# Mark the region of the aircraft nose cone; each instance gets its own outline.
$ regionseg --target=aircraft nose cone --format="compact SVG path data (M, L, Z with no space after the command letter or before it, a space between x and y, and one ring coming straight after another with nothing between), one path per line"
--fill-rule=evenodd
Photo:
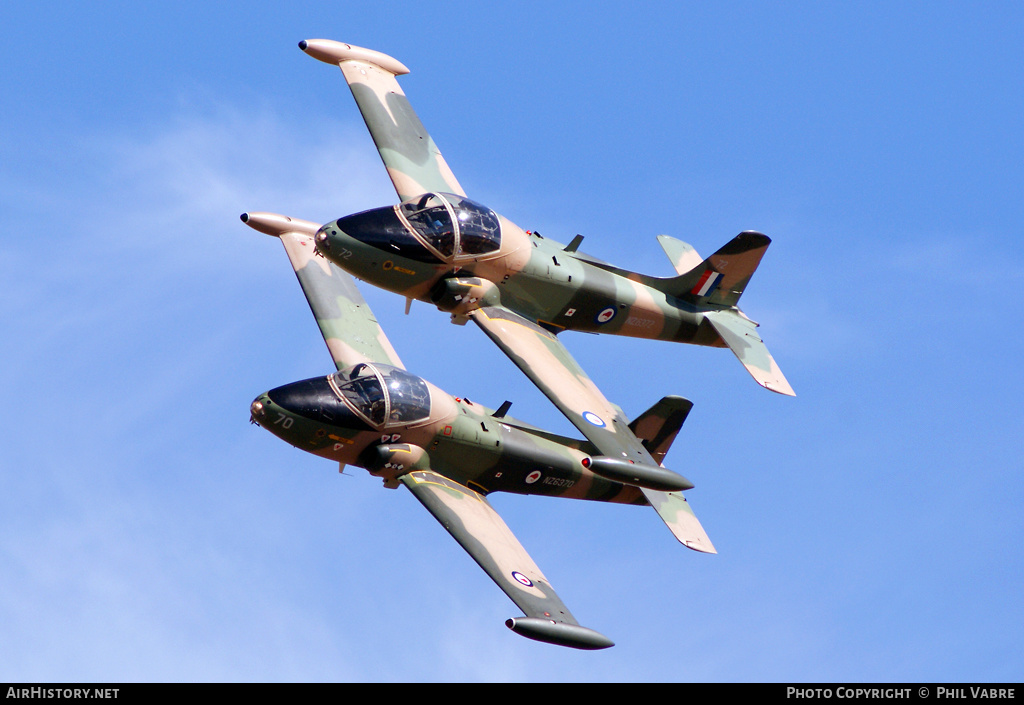
M320 229L330 240L330 244L339 255L343 249L366 252L378 251L390 256L398 256L411 260L435 264L441 261L425 247L423 243L414 236L400 219L393 207L384 207L346 216L324 226Z
M368 425L356 416L334 392L325 376L284 385L271 390L264 395L270 402L289 414L319 423L354 429L371 429Z
M265 393L269 400L286 411L296 415L315 419L321 416L324 409L334 407L338 401L325 378L315 378L280 386Z
M308 44L306 40L301 40L298 44L298 46L301 50L306 51Z
M262 424L267 415L266 410L266 395L264 394L255 399L250 406L251 420L258 424Z
M314 237L317 247L324 252L329 252L331 248L330 236L325 229L320 229Z

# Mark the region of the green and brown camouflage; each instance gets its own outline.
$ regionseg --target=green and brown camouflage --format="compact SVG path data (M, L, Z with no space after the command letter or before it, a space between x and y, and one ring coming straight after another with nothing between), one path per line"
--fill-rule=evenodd
M701 552L715 551L681 493L652 489L650 474L619 481L608 476L648 466L665 472L652 482L688 481L661 467L649 452L663 458L684 419L690 403L678 397L665 398L633 422L633 431L616 405L594 406L615 425L612 441L600 435L584 440L563 437L505 416L507 405L497 411L447 393L406 370L348 273L314 253L314 223L271 213L245 213L241 220L255 229L280 238L337 368L335 373L278 387L258 396L251 406L252 421L296 447L344 466L356 465L383 479L386 487L406 486L526 615L506 623L512 630L530 638L589 650L613 645L605 636L580 626L521 545L485 498L494 491L653 506L682 544ZM496 315L496 319L521 328L541 347L551 333L521 318L510 323ZM592 406L605 398L580 382L577 400L567 393L568 405ZM634 464L606 454L623 449L636 455ZM473 319L495 313L486 308L472 310ZM594 425L585 419L589 409L580 414L581 424ZM558 346L549 353L557 356L563 348ZM576 365L570 358L561 365Z
M400 368L404 366L388 339L383 333L351 278L317 254L313 237L320 226L312 222L268 212L242 213L241 220L252 228L280 239L313 312L324 339L338 369L365 361L381 361Z
M321 253L358 278L412 299L428 301L453 314L453 322L465 323L472 308L502 307L551 331L574 330L730 348L760 386L785 395L795 394L756 331L758 325L741 312L737 304L771 239L754 231L745 231L704 260L691 246L668 236L658 236L677 274L672 277L655 277L624 270L578 251L580 236L567 245L523 229L492 210L469 199L399 87L396 77L409 72L403 64L385 54L329 40L318 39L301 42L299 47L315 58L340 67L402 203L337 219L321 227L315 238ZM479 280L487 289L486 296L457 298L461 284L452 280Z

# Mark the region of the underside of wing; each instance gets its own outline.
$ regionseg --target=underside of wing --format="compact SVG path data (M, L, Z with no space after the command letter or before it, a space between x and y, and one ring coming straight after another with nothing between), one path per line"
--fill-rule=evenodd
M708 320L751 375L760 385L770 390L784 395L795 396L795 393L757 332L757 325L737 312L730 310L704 312L704 316Z
M633 432L621 409L607 400L553 333L501 306L487 306L474 311L469 315L501 349L597 449L600 455L591 459L590 470L608 479L658 490L683 490L694 486L679 474L660 466Z
M524 613L526 618L511 620L507 623L514 631L530 638L582 649L598 649L613 646L612 642L595 631L581 627L555 592L539 568L484 496L467 487L431 471L415 471L402 476L400 480Z
M283 245L337 368L341 369L362 362L380 362L405 369L403 364L349 274L315 253L313 237L319 226L311 222L271 213L244 213L241 220L253 228L279 238Z
M693 488L692 484L682 476L661 466L634 433L621 410L606 399L557 338L549 331L502 307L490 306L473 311L470 316L505 353L605 457L592 459L591 470L604 477L639 486L647 499L677 538L687 547L706 552L715 552L709 539L681 493L670 491ZM671 437L661 438L654 448L663 456L691 405L687 400L661 400L667 410L679 414L667 432Z
M402 201L427 192L445 192L466 195L413 109L395 77L409 72L405 66L386 54L330 40L314 39L301 42L299 47L314 58L340 67L374 141L399 197Z
M490 306L475 310L470 314L472 319L556 406L604 455L647 464L654 464L653 459L629 428L627 420L619 407L608 401L554 334L514 312L499 306Z

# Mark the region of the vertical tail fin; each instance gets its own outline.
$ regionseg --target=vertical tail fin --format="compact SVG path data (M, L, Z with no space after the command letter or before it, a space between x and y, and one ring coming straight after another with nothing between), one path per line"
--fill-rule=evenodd
M629 425L630 430L640 439L653 458L660 464L664 458L693 405L691 401L679 396L666 396L642 414L635 418Z
M692 402L680 396L666 396L631 422L628 426L640 440L657 462L661 463L693 406ZM688 548L705 553L718 553L713 545L682 492L667 492L641 488L647 500L677 539Z
M739 234L728 243L688 272L674 278L658 280L656 287L665 293L697 305L711 304L717 306L734 307L738 301L771 241L767 236L755 231L746 231Z

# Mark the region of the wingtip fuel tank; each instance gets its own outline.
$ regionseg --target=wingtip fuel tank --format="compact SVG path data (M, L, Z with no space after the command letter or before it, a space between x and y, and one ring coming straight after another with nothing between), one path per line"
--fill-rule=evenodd
M337 65L345 61L351 60L368 62L397 76L410 73L409 69L402 63L390 56L380 52L332 40L322 39L301 40L298 45L300 49L312 57L325 63Z
M315 235L320 225L309 221L269 212L247 212L240 215L241 222L258 231L273 236L278 237L288 232L296 232L311 236Z
M539 641L585 650L596 650L608 648L614 646L614 642L598 632L585 627L534 617L509 618L505 623L509 629L522 636Z
M666 468L647 464L637 463L615 458L603 456L594 456L586 464L590 470L596 474L611 480L654 490L669 492L686 490L694 488L693 483L677 473Z

